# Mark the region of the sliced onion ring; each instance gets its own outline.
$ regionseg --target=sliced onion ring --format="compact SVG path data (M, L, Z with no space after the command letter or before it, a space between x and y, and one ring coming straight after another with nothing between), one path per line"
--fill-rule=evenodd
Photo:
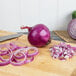
M26 50L28 50L32 49L36 52L29 54L28 52L27 56L29 57L37 55L39 52L37 48L35 47L27 47Z
M8 43L0 45L0 49L1 47L0 52L0 57L1 63L0 61L0 66L5 66L3 65L11 64L16 66L20 66L20 65L28 63L34 60L34 56L38 54L38 49L35 47L21 47L17 45L16 45L12 42L10 43ZM32 49L34 50L34 53L29 54L29 50ZM4 59L6 58L4 58L6 55L10 57L8 58ZM4 50L1 49L4 48ZM4 56L4 57L3 58L3 56Z
M9 46L12 51L16 50L18 47L18 46L13 43L9 43Z
M8 65L10 62L10 58L11 60L12 54L11 56L9 52L9 58L8 59L4 59L4 58L0 56L0 60L3 62L0 62L0 66ZM8 54L7 53L7 55L8 55Z
M6 51L9 51L7 50L11 48L8 47L8 44L3 44L1 45L0 46L0 50L2 50L2 48L6 48L5 52Z
M4 66L9 64L9 61L3 62L4 61L0 62L0 66Z
M24 62L27 63L31 62L35 59L34 58L32 55L31 57L27 57L26 61ZM28 59L29 58L31 59Z
M15 58L20 59L24 57L24 54L23 56L22 52L26 54L27 56L28 50L25 49L27 48L21 48L17 50L16 51L14 54ZM22 55L21 56L21 54L22 54ZM20 56L17 56L18 55Z
M16 59L13 55L11 59L10 58L10 63L15 66L19 66L24 64L26 60L27 57L26 54L22 53L24 55L24 59L22 61L16 60L16 62L12 61L13 58Z
M6 55L8 52L4 50L0 50L0 56Z

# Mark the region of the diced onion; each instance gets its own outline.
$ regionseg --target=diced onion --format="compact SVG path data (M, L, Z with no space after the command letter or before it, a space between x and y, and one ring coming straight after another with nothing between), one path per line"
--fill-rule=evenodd
M56 59L56 58L60 60L66 60L68 58L72 58L75 54L76 56L76 47L72 47L71 45L63 43L58 44L60 45L56 45L49 49L51 53L51 56Z

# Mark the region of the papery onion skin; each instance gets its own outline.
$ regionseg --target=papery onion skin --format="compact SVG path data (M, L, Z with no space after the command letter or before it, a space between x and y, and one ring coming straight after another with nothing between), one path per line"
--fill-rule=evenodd
M68 33L71 38L76 39L76 19L75 19L71 20L71 21L68 26L68 30L67 28Z
M48 28L43 24L37 24L36 26L32 27L32 28L29 33L28 38L29 42L33 45L39 47L45 46L50 40L51 39L50 36L50 32Z

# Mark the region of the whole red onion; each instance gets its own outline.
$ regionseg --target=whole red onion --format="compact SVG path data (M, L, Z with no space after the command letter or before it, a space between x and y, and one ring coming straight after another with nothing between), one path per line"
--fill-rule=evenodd
M69 23L68 28L68 34L74 39L76 39L76 19L74 19Z
M20 28L22 29L26 29L27 28L29 31L28 37L28 41L33 45L39 47L40 47L44 46L50 42L50 32L48 28L43 24L38 24L33 27L22 27Z

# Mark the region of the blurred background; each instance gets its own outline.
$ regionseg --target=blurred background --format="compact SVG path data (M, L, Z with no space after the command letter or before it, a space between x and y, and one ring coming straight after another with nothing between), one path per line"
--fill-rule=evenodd
M51 31L54 30L66 30L67 28L67 26L69 22L71 19L71 14L75 9L76 11L76 0L0 0L0 30L3 30L15 32L19 32L21 31L19 27L23 25L33 26L40 23L45 24Z

